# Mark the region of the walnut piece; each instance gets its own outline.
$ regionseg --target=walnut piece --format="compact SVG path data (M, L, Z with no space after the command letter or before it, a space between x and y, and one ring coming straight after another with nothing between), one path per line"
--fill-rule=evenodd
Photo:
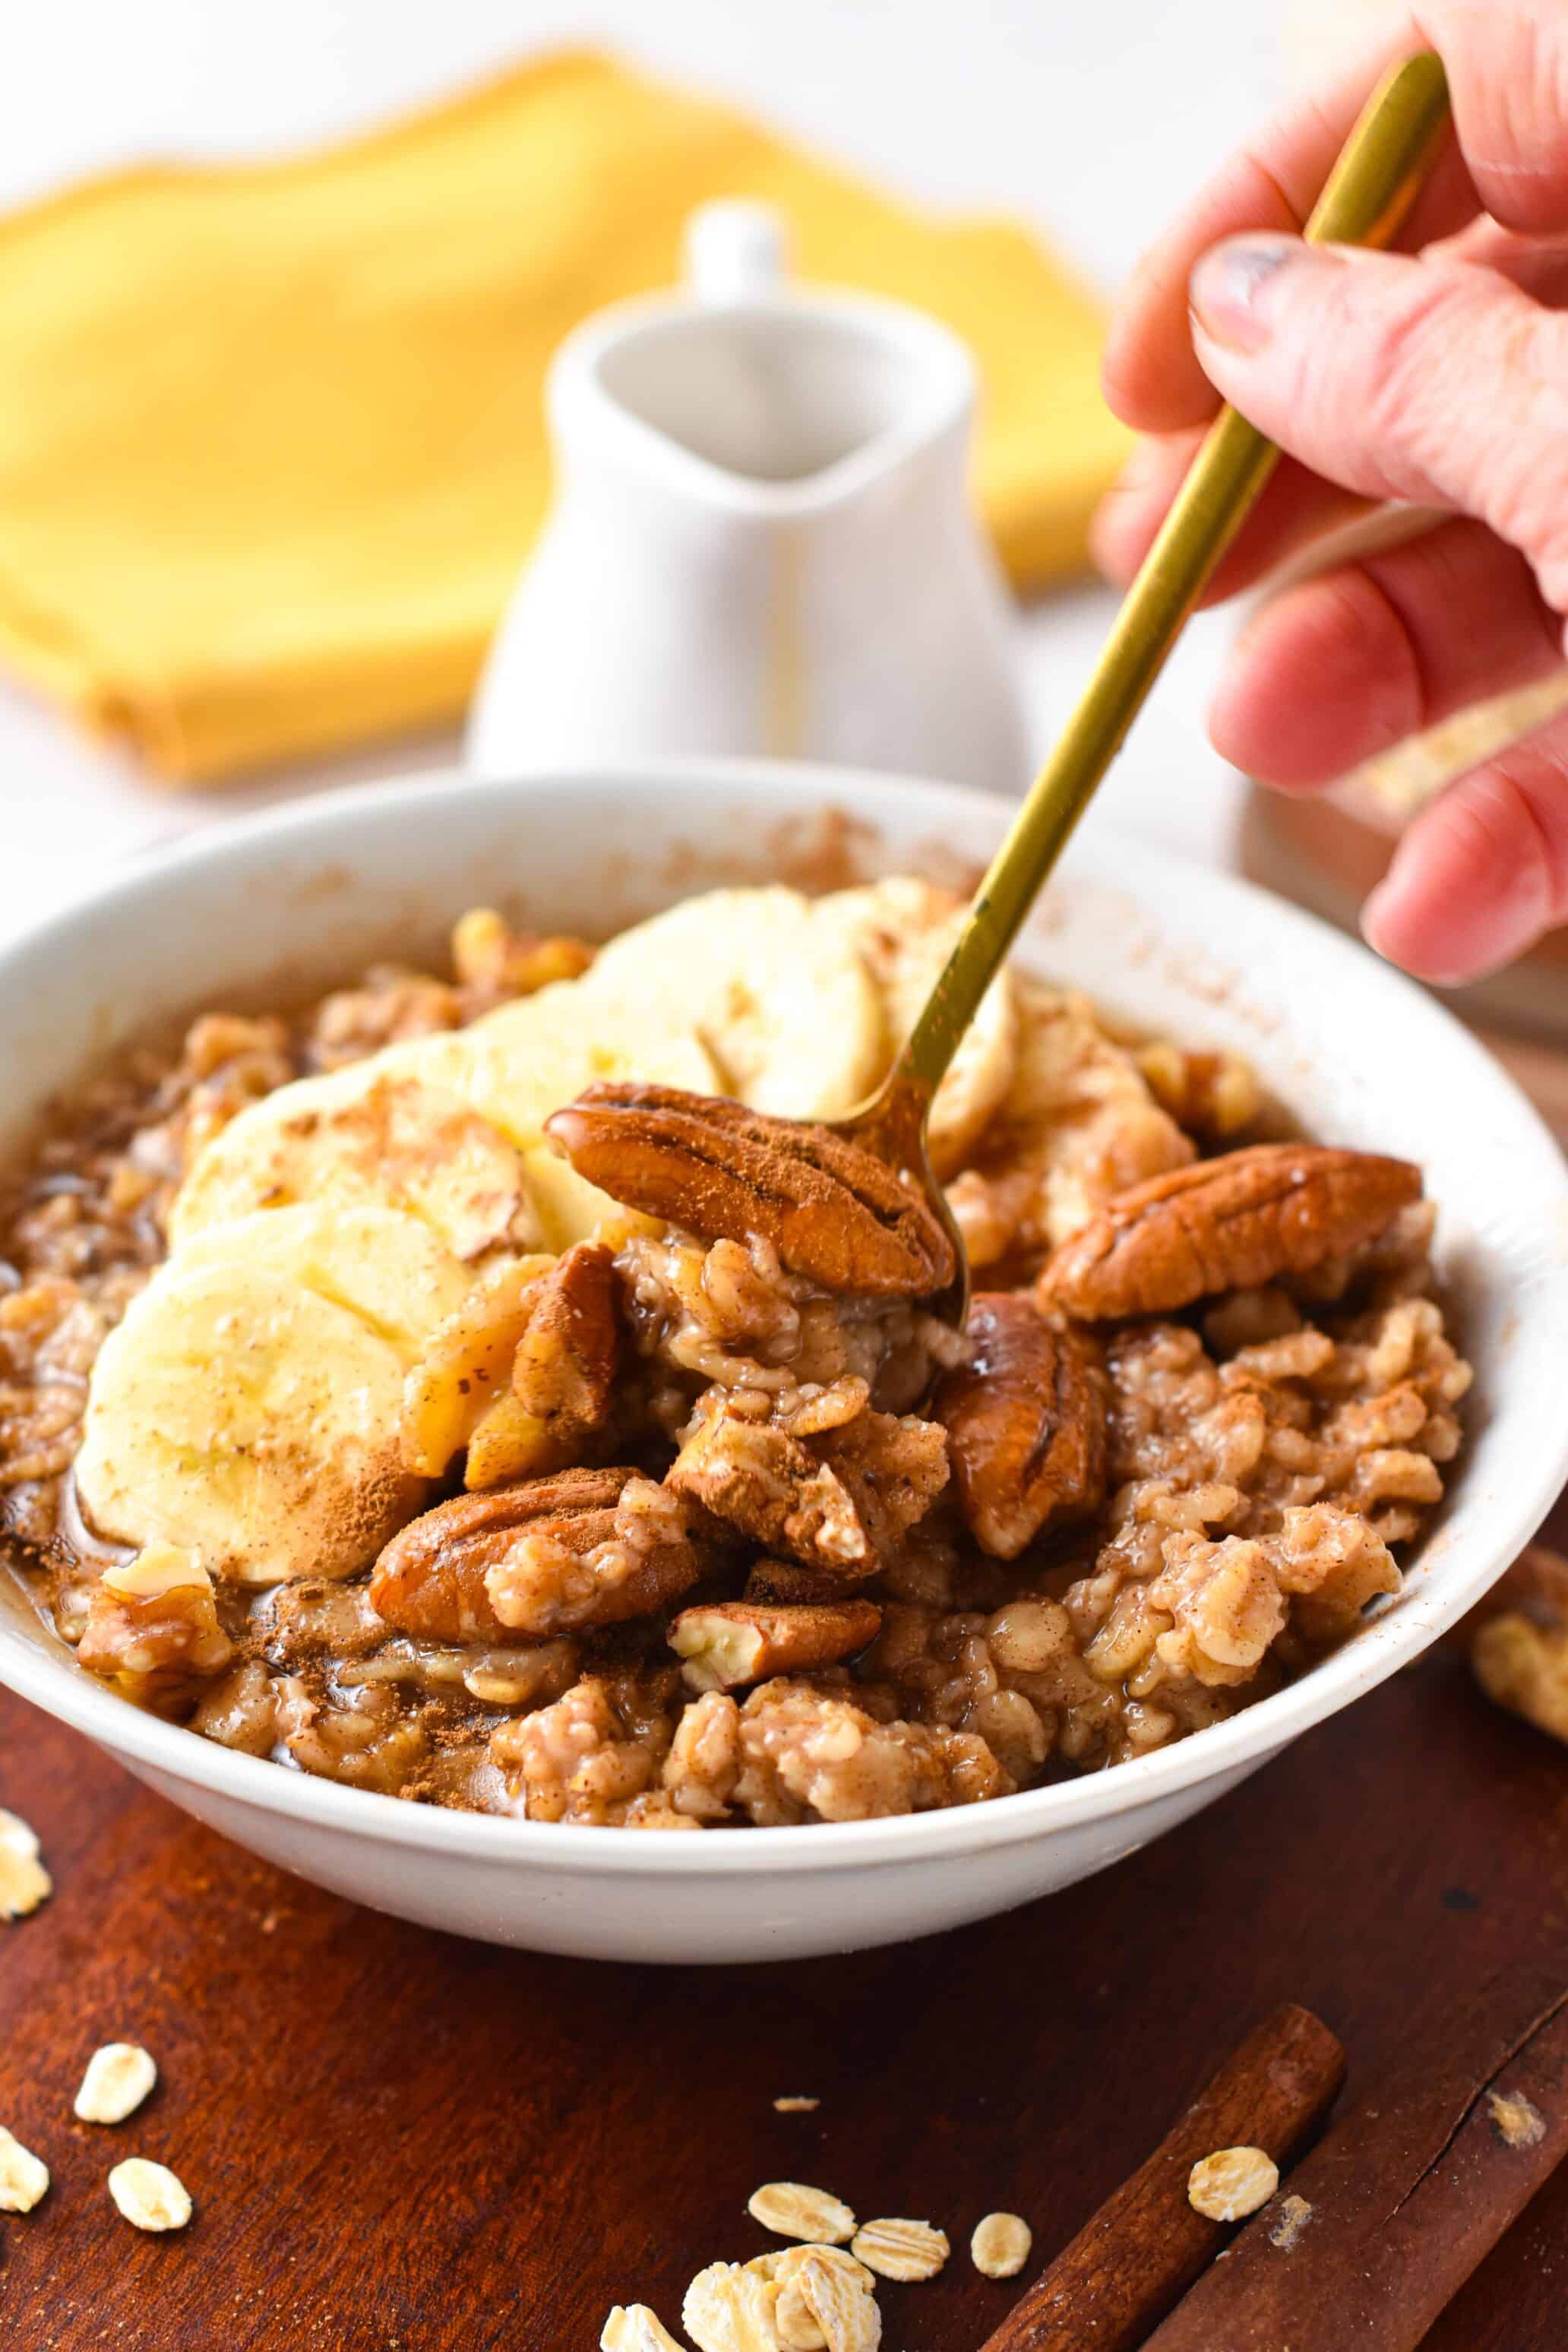
M882 1612L868 1601L853 1598L810 1606L773 1606L743 1601L699 1606L681 1612L668 1627L669 1645L683 1661L683 1680L696 1692L735 1689L781 1674L809 1672L850 1658L868 1646L880 1629Z
M852 1583L871 1575L930 1507L950 1475L945 1433L933 1423L863 1409L846 1423L801 1439L750 1409L750 1400L713 1388L701 1400L666 1483L758 1543L785 1553L832 1585Z
M935 2276L945 2264L952 2248L945 2233L924 2221L887 2217L862 2224L851 2241L851 2252L868 2268L885 2277L900 2282L926 2281Z
M53 1892L53 1881L41 1860L39 1842L30 1826L16 1813L0 1809L0 1920L15 1921L35 1911Z
M99 2048L89 2060L74 2103L74 2114L82 2121L110 2125L123 2121L141 2105L155 2085L158 2069L150 2053L138 2045L115 2042Z
M942 1291L952 1278L955 1259L948 1233L926 1202L884 1162L820 1126L771 1117L734 1103L662 1087L616 1082L594 1086L546 1122L546 1131L579 1173L626 1205L668 1220L709 1240L762 1235L775 1246L784 1265L833 1291L865 1296L921 1297Z
M1055 1330L1023 1293L978 1294L971 1304L966 1329L974 1349L972 1361L943 1373L930 1409L947 1430L954 1479L964 1519L983 1549L997 1558L1014 1559L1052 1523L1068 1524L1092 1514L1103 1500L1105 1488L1107 1390L1100 1349L1090 1335L1075 1329Z
M148 2158L131 2158L113 2167L107 2179L111 2199L123 2218L143 2231L161 2232L181 2229L191 2220L193 2202L184 2186L171 2169Z
M47 2191L50 2176L44 2163L18 2142L8 2130L0 2126L0 2211L25 2213L34 2209Z
M987 2277L999 2280L1016 2276L1026 2262L1032 2247L1032 2233L1028 2224L1018 2214L996 2210L984 2217L971 2235L971 2255L975 2268Z
M1213 1294L1268 1284L1283 1274L1300 1274L1378 1236L1421 1192L1420 1171L1399 1160L1321 1146L1289 1143L1259 1146L1168 1171L1121 1193L1054 1253L1040 1274L1037 1294L1043 1307L1092 1321L1173 1312Z
M87 1622L77 1654L81 1665L114 1683L127 1696L142 1703L180 1694L224 1672L233 1660L233 1646L217 1622L215 1591L208 1572L190 1550L157 1539L130 1560L106 1569L89 1601Z
M877 1562L870 1538L842 1480L807 1444L773 1423L733 1410L722 1391L710 1391L667 1477L669 1486L763 1545L785 1551L814 1569L842 1582L874 1573Z
M856 2232L856 2219L850 2208L828 2192L799 2183L782 2181L762 2185L749 2199L747 2210L755 2220L776 2235L822 2244L838 2245L848 2242Z
M1194 2210L1220 2223L1241 2221L1262 2207L1277 2191L1279 2177L1277 2164L1264 2150L1249 2145L1218 2150L1194 2164L1188 2176L1188 2200Z

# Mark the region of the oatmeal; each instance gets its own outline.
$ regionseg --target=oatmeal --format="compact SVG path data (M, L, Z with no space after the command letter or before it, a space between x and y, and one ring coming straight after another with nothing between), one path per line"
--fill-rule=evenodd
M892 881L810 902L785 889L716 892L593 949L517 934L484 909L458 925L451 979L382 967L296 1016L204 1013L174 1055L135 1054L45 1140L0 1210L0 1545L81 1664L125 1696L240 1752L404 1799L574 1824L690 1831L863 1819L972 1803L1151 1752L1281 1686L1393 1593L1459 1449L1468 1369L1453 1347L1429 1272L1433 1212L1406 1162L1261 1135L1265 1106L1245 1064L1115 1032L1082 997L1004 973L938 1098L933 1147L977 1281L963 1334L929 1309L954 1272L947 1230L887 1168L822 1127L879 1082L963 916L929 885Z

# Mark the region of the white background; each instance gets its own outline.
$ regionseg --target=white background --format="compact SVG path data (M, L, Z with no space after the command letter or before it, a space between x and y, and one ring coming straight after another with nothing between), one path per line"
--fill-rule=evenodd
M1325 44L1321 20L1376 10L1374 0L602 0L602 5L505 5L500 0L57 0L9 12L0 107L0 206L12 206L90 172L151 156L226 156L287 151L420 104L530 50L562 41L610 43L650 68L743 102L907 194L959 207L1003 207L1037 224L1108 289L1176 204ZM52 711L0 683L0 924L34 914L163 836L270 797L357 775L436 765L455 756L455 738L205 794L169 791L79 736ZM1207 686L1232 621L1222 617L1194 627L1093 815L1216 859L1228 856L1238 785L1206 749L1201 723ZM1037 604L1020 624L1021 646L1037 731L1042 742L1082 677L1110 609L1104 593L1086 588Z

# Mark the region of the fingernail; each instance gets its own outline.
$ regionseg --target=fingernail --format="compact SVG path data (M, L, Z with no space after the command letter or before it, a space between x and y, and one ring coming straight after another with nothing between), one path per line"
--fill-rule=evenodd
M1272 331L1271 290L1285 266L1304 254L1300 239L1281 235L1235 238L1219 245L1199 259L1191 275L1189 295L1195 323L1213 340L1229 349L1250 352L1262 348Z

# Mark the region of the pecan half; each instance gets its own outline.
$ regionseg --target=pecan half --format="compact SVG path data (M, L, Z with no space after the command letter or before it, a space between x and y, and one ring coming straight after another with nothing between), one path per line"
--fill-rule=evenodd
M711 1522L676 1491L637 1473L616 1473L624 1482L613 1507L595 1506L539 1515L485 1570L485 1586L491 1604L505 1627L535 1637L637 1618L662 1608L695 1583L714 1562L720 1549Z
M885 1163L825 1128L756 1113L739 1104L650 1084L596 1084L546 1122L546 1131L583 1176L624 1203L712 1240L760 1234L775 1245L785 1266L833 1291L889 1297L927 1297L944 1288L955 1271L951 1239L923 1200Z
M544 1423L547 1435L554 1441L573 1441L604 1419L618 1360L620 1333L617 1317L614 1252L604 1243L583 1241L566 1251L540 1284L527 1329L512 1362L512 1390L520 1403Z
M971 1303L967 1329L975 1348L973 1360L943 1374L933 1397L932 1414L946 1429L962 1514L982 1548L997 1558L1014 1559L1053 1520L1067 1522L1093 1513L1104 1497L1106 1461L1107 1387L1100 1347L1089 1335L1076 1329L1054 1330L1023 1293L978 1294Z
M1304 1273L1322 1259L1374 1238L1423 1190L1420 1171L1403 1160L1326 1147L1289 1143L1259 1146L1165 1172L1121 1194L1055 1252L1037 1278L1040 1304L1090 1321L1172 1312L1212 1294L1267 1284L1283 1275Z
M583 1461L607 1420L621 1341L614 1254L605 1244L591 1241L578 1244L564 1253L533 1286L527 1318L510 1363L510 1392L496 1399L475 1425L468 1442L464 1484L470 1489L485 1489L522 1477L542 1475Z
M422 1638L451 1642L503 1641L507 1631L492 1609L485 1586L485 1573L491 1562L503 1557L519 1532L550 1515L576 1519L592 1514L609 1521L630 1469L577 1471L450 1499L416 1518L388 1543L374 1563L370 1580L371 1601L381 1617L397 1631Z
M386 1623L405 1634L446 1642L505 1642L525 1621L520 1616L501 1616L486 1582L492 1571L503 1578L520 1549L532 1543L575 1562L615 1540L618 1504L630 1483L647 1484L632 1468L574 1469L481 1493L455 1497L416 1518L385 1547L374 1567L370 1583L372 1603ZM563 1623L607 1622L609 1618L638 1614L696 1580L696 1559L661 1560L647 1585L630 1590L633 1580L624 1579L606 1597L609 1606L603 1621L587 1606L539 1626L541 1633L553 1632ZM643 1599L645 1590L668 1581L669 1593Z
M864 1599L848 1598L813 1606L766 1605L743 1601L688 1609L676 1617L668 1630L669 1645L683 1661L683 1680L697 1692L733 1689L784 1674L808 1672L841 1662L867 1647L880 1629L882 1611Z
M440 1476L458 1450L468 1447L465 1485L480 1490L580 1462L607 1419L621 1342L614 1254L601 1243L584 1242L553 1259L541 1254L513 1261L487 1274L455 1315L437 1329L406 1381L398 1437L405 1465L422 1475Z

